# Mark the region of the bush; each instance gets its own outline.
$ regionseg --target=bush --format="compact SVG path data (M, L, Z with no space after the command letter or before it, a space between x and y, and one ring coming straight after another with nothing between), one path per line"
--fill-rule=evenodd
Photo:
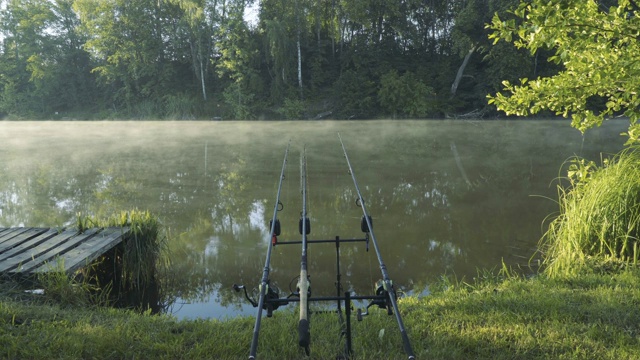
M196 108L196 99L188 94L180 93L175 95L171 94L164 96L163 101L164 113L166 118L174 120L191 120L195 118Z
M348 119L355 118L369 118L375 115L377 112L375 101L375 94L376 88L374 82L370 80L369 75L364 72L358 72L351 70L347 70L342 74L337 82L336 86L338 97L337 107L338 111L337 116Z
M401 76L394 70L382 76L380 82L380 89L378 92L378 100L383 110L396 116L413 118L426 116L434 110L430 100L432 98L433 90L418 79L414 73L408 72Z
M291 120L298 120L303 118L306 107L305 102L301 100L295 99L286 98L282 107L277 110L278 113L282 115L284 119Z

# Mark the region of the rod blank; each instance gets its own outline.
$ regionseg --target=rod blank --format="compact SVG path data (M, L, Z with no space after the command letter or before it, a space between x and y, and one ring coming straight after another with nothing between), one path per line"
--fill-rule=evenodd
M302 209L300 222L301 226L300 231L302 238L301 271L298 286L300 301L300 313L298 329L299 337L299 345L304 348L307 355L310 353L310 327L308 313L308 299L309 285L307 267L307 240L309 221L308 222L306 200L307 196L306 181L306 148L304 148L301 157L301 163L300 167L301 177Z
M277 220L277 213L281 208L279 210L280 202L280 197L284 176L290 144L290 139L285 151L283 163L279 181L277 194L273 212L273 216L271 222L269 237L267 241L268 247L262 278L259 287L260 294L258 304L257 316L256 317L250 351L249 359L252 360L256 358L257 348L263 308L265 304L265 296L268 290L269 283L270 261L272 249L272 238L275 233ZM267 306L272 306L271 304L267 304Z
M396 296L391 279L390 279L385 265L382 259L375 235L374 234L370 216L369 215L366 208L365 202L362 197L360 190L342 139L339 133L338 134L339 139L342 146L344 156L346 160L358 197L359 204L363 212L367 227L369 231L372 243L378 259L379 265L383 279L383 289L388 292L390 301L399 327L403 343L403 347L410 360L416 359L413 351L404 325L398 308Z

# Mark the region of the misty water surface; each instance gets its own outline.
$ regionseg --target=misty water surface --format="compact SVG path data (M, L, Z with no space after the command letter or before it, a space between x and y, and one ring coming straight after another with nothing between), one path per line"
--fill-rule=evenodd
M286 143L292 141L281 198L284 208L279 214L282 224L281 240L299 240L298 223L301 206L298 159L303 146L307 147L310 239L359 238L361 210L355 204L356 195L336 133L341 133L368 208L387 269L399 290L424 294L427 282L443 275L469 279L477 275L477 270L496 268L502 264L526 266L544 229L545 218L557 210L556 178L564 174L561 165L574 154L596 160L621 149L626 121L612 122L583 136L565 121L430 121L284 122L0 122L0 226L61 226L74 223L77 213L107 216L128 209L147 209L159 217L169 231L171 263L166 286L170 294L169 311L180 317L217 317L256 313L231 287L235 282L254 288L260 281L269 237L268 230ZM359 244L341 246L342 284L356 294L369 294L380 273L375 253ZM308 253L313 296L335 294L335 245L310 245ZM301 249L297 246L276 246L273 252L271 278L285 296L299 272Z

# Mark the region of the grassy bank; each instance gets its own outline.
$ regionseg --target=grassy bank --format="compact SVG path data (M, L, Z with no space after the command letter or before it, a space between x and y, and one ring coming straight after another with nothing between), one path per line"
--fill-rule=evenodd
M418 359L634 359L640 354L640 270L617 263L598 264L594 271L561 279L540 276L529 279L520 277L488 278L479 283L440 284L440 289L427 297L401 299L400 307ZM156 316L106 308L80 308L30 304L4 298L0 303L0 358L64 358L132 359L137 358L194 359L247 359L254 319L250 317L227 320L178 321L168 316ZM353 322L354 359L404 359L395 320L383 310L377 310L360 322ZM286 308L275 312L274 317L263 321L259 349L260 359L295 359L305 357L297 344L297 324L294 310ZM342 349L336 315L323 315L312 317L311 359L333 359Z

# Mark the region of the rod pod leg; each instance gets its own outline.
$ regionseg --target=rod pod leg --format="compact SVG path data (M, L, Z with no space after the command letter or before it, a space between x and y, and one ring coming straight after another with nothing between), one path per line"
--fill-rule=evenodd
M351 356L352 352L351 324L351 296L348 290L345 294L345 300L346 334L346 355L347 360Z

